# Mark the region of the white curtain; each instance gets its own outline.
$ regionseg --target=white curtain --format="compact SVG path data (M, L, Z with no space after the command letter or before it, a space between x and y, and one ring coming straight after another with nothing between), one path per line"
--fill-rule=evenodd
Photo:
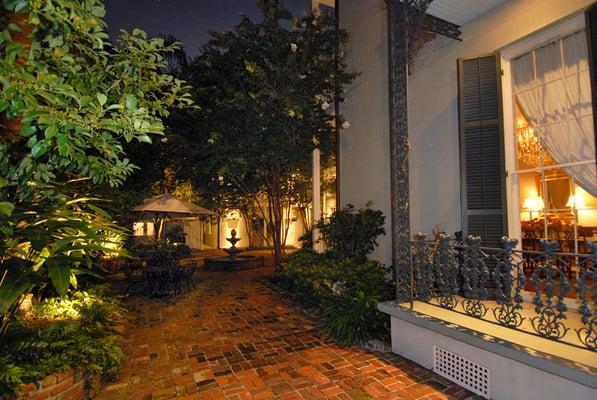
M595 165L595 147L590 78L586 37L585 32L581 31L555 41L517 58L512 61L513 90L516 102L539 138L539 142L550 154L557 164L586 163L579 165L561 167L565 172L575 180L577 184L592 195L597 197L597 173Z

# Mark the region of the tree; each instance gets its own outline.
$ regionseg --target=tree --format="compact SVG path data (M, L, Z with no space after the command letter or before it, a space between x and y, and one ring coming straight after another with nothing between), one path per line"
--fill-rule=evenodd
M334 146L334 117L328 109L344 86L353 80L357 74L348 72L342 52L335 63L336 40L343 46L349 38L345 31L335 31L332 16L312 16L296 21L275 1L263 2L265 18L262 22L254 22L245 18L229 32L211 33L211 39L198 57L191 62L185 74L193 88L193 96L202 109L201 113L185 112L184 125L175 123L171 125L175 134L194 139L183 157L200 159L196 166L185 169L197 187L212 198L226 199L229 203L240 202L253 204L267 224L276 264L283 260L290 208L296 200L296 174L308 175L310 171L300 170L309 164L312 150L318 146L326 151Z
M76 281L76 275L89 269L98 257L113 249L113 237L123 232L96 203L95 195L89 196L85 192L99 192L99 185L120 186L136 167L128 159L123 148L125 142L151 143L153 135L161 135L165 129L162 120L172 108L192 104L183 82L161 72L166 65L163 54L175 50L176 45L164 46L164 39L148 39L143 31L122 32L118 46L111 45L102 19L105 11L101 0L58 0L48 1L6 0L0 8L0 71L2 90L0 94L0 111L2 119L0 151L0 267L0 312L5 318L23 293L50 284L62 296Z

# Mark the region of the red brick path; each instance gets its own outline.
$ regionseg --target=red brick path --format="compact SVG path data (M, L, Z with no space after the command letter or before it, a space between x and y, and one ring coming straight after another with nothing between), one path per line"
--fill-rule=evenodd
M257 280L269 270L262 269L249 272L215 273L201 272L196 274L197 286L192 292L175 300L161 301L137 297L130 300L131 318L126 335L126 348L129 358L118 381L104 388L98 399L132 399L139 400L162 399L361 399L469 399L470 393L410 361L396 355L372 353L356 348L342 348L317 333L314 322L281 301L282 294L272 291Z

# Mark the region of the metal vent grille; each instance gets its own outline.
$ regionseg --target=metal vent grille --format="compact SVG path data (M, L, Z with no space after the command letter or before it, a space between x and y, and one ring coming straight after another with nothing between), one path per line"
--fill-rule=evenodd
M457 354L436 346L434 346L434 372L460 385L474 393L489 399L489 371L488 369L465 358Z

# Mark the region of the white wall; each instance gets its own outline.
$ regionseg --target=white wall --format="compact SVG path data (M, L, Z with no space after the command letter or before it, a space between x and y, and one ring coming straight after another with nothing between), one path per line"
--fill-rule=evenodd
M203 222L198 219L187 219L181 221L184 231L186 235L186 244L192 249L203 249Z
M511 0L486 13L476 20L462 27L462 43L445 38L439 38L425 46L418 56L410 82L409 117L410 138L412 147L410 162L411 180L411 215L412 231L429 231L438 223L441 229L450 234L461 229L461 220L459 174L457 57L475 57L493 52L591 4L594 0Z
M231 247L231 244L225 239L231 237L232 228L237 231L236 237L240 239L235 246L241 248L249 247L249 236L244 222L238 210L234 210L229 212L226 216L222 217L220 221L220 231L219 244L220 248L226 248ZM286 245L300 248L303 244L299 239L304 233L303 223L297 212L293 209L290 214L291 218L286 240ZM268 246L267 242L264 239L263 246ZM216 225L214 234L217 235L217 227ZM293 220L294 216L298 219ZM283 215L287 215L285 211ZM266 232L264 228L264 233Z
M373 207L381 210L386 217L386 228L387 234L379 239L380 246L372 256L389 265L391 261L390 214L389 136L389 118L387 40L387 18L385 8L385 0L339 0L340 26L350 32L352 36L346 52L351 68L362 73L346 94L348 100L341 105L341 112L350 123L350 127L340 131L340 198L343 205L351 203L358 208L372 200Z
M391 317L392 351L405 357L429 369L433 369L433 346L437 346L457 354L489 369L489 387L491 399L498 400L562 400L566 399L583 400L592 400L596 398L597 390L514 360L499 354L488 351L405 321L395 317Z
M458 140L458 101L457 61L458 57L473 57L488 54L591 4L594 0L510 0L462 27L462 43L441 36L429 43L419 52L409 84L410 178L411 232L430 232L436 224L449 235L461 229L459 153ZM340 25L353 35L347 53L350 66L362 73L348 93L349 100L341 106L341 112L351 124L350 128L341 132L340 145L340 197L343 204L350 203L360 206L371 200L390 219L389 129L387 50L387 24L384 0L340 0ZM383 237L374 256L387 264L391 258L390 236Z

